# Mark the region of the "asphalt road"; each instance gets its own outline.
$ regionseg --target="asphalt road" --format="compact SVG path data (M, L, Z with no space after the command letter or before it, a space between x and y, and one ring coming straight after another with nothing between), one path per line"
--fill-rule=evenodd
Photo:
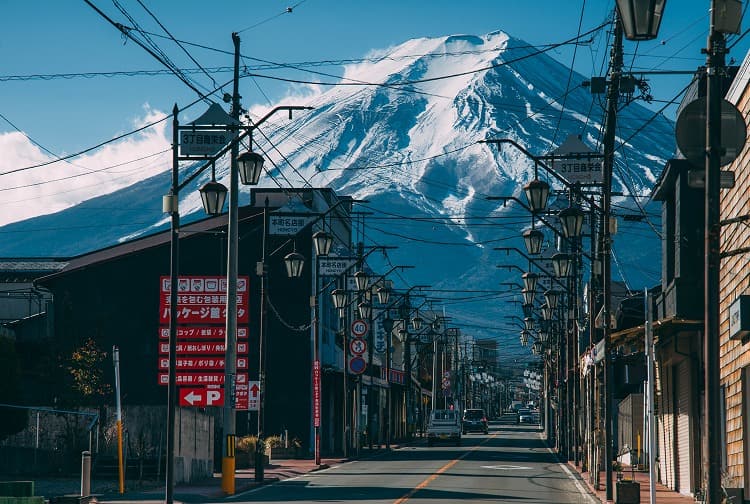
M462 446L438 445L430 448L423 442L369 459L350 462L234 496L228 501L247 502L342 503L370 504L485 503L511 502L568 504L573 503L591 504L599 502L587 493L584 486L545 446L538 427L530 425L505 425L491 424L489 435L471 434L463 436Z

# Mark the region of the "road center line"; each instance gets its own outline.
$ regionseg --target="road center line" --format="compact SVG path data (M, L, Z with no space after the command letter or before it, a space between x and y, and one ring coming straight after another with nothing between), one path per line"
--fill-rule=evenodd
M471 453L479 448L491 439L497 436L500 433L496 433L486 439L478 445L471 449L465 452L459 457L447 463L415 487L402 497L396 500L393 504L402 504L409 500L416 492L426 487L441 474L448 470Z

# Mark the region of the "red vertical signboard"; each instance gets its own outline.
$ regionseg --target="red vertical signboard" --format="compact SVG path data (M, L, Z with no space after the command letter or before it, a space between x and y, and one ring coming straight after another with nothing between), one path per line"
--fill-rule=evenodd
M314 427L320 427L321 419L321 382L320 361L316 359L313 363L313 415Z
M224 402L224 376L226 345L226 278L217 276L180 276L178 280L177 321L175 349L176 379L181 406L221 406ZM236 366L239 371L234 388L234 409L247 411L249 390L247 373L249 356L248 334L249 308L249 276L240 276L237 280L237 357ZM160 280L159 327L159 384L168 385L170 320L171 308L170 300L171 283L169 277L163 276Z

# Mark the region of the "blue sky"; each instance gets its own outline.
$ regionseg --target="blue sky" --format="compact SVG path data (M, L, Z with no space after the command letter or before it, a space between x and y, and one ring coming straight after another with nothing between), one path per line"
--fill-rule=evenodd
M532 2L485 0L382 0L375 2L328 0L264 1L143 1L150 13L136 0L90 0L115 21L161 35L153 39L179 68L197 68L182 50L166 38L160 22L176 39L207 47L184 46L203 68L232 66L231 32L241 32L243 64L256 65L252 58L279 63L307 63L363 58L372 50L390 47L412 38L460 34L483 34L501 29L534 45L560 42L575 36L580 26L584 32L602 23L613 7L613 0L543 0ZM0 35L0 147L4 152L0 174L50 157L16 133L16 128L55 155L77 153L171 111L173 103L183 107L195 100L197 94L172 75L98 76L82 77L83 73L160 71L164 67L133 41L126 41L117 30L82 0L4 1ZM693 70L706 59L700 53L707 32L709 0L670 0L658 41L625 45L626 65L634 69ZM245 108L268 104L295 92L295 87L269 78L243 79L240 90ZM156 130L142 139L109 147L100 162L125 162L168 142L167 129ZM604 75L608 58L604 34L576 50L574 68L584 75ZM670 100L689 80L689 75L651 78L652 94L656 100ZM66 169L55 165L49 169L25 175L24 184L42 181ZM548 53L569 66L573 61L572 45ZM334 75L342 75L342 66L319 63L305 68ZM741 62L750 44L743 38L729 55ZM0 175L0 192L19 182L13 177ZM214 88L211 78L201 74L191 74L199 85ZM211 74L219 84L231 80L230 72ZM330 77L296 72L297 78L330 80ZM203 111L200 106L179 118L188 121ZM9 76L46 76L29 80L9 80ZM97 167L77 159L88 171ZM10 200L22 201L30 196L17 195ZM55 74L76 74L65 79Z

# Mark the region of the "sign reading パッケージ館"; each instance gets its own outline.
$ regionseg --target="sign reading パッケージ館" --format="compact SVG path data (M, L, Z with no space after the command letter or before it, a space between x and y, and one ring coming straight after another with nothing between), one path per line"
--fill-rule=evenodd
M208 276L179 276L178 281L177 312L177 324L201 324L205 323L220 324L225 323L226 317L226 295L227 287L226 277ZM246 324L249 320L249 276L242 276L237 279L237 322ZM170 297L171 281L167 275L160 278L160 324L168 324L170 320Z

